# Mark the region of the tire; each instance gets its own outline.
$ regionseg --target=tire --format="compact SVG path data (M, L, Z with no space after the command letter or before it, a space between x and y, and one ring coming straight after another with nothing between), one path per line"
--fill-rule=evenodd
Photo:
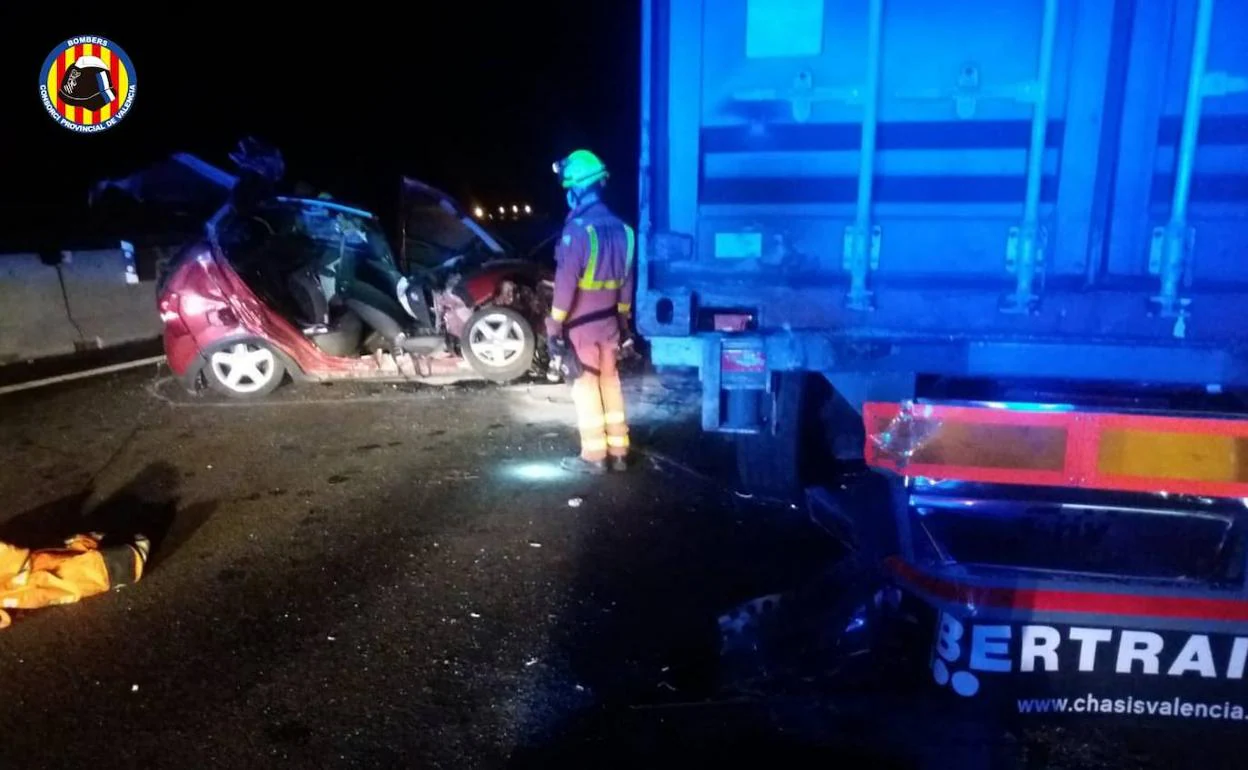
M808 384L807 376L802 374L783 374L778 377L773 430L771 409L764 409L761 418L762 428L758 434L741 434L735 441L738 475L742 490L748 493L787 498L801 491L803 479L801 453L803 441L801 416Z
M286 373L286 368L280 355L267 345L256 340L242 340L232 342L218 347L207 355L207 362L203 369L203 375L209 387L216 392L234 399L259 399L271 393L282 383Z
M508 383L528 374L532 366L536 349L536 335L530 322L521 314L509 307L487 306L479 309L468 318L461 341L461 347L464 358L477 373L486 379L498 383ZM491 333L504 335L502 339L490 337Z

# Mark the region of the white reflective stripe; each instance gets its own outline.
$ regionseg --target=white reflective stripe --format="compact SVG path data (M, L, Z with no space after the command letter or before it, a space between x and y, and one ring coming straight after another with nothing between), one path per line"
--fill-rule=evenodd
M601 419L588 418L583 420L579 421L578 426L580 430L598 430L603 428L606 423Z
M17 608L18 602L16 598L4 598L2 605L5 609Z
M582 449L586 451L598 451L605 450L608 445L607 439L591 439L587 440L582 440Z
M625 261L626 275L632 268L634 259L635 247L635 233L632 227L625 223L624 226L626 233L627 242L626 261Z
M629 447L629 436L608 436L606 441L608 446L616 448Z
M626 420L626 415L622 412L609 412L604 415L604 422L609 425L618 424L623 424Z

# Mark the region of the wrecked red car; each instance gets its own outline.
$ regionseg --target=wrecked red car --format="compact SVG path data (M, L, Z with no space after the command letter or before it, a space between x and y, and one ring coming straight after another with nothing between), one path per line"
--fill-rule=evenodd
M406 179L403 248L414 264L402 270L375 215L325 199L263 195L239 204L237 195L208 223L206 237L181 252L158 282L158 299L169 366L188 388L208 387L229 397L256 398L274 391L287 376L296 381L378 380L443 384L470 378L505 383L545 369L542 319L548 311L553 287L553 267L518 258L442 193L418 182Z

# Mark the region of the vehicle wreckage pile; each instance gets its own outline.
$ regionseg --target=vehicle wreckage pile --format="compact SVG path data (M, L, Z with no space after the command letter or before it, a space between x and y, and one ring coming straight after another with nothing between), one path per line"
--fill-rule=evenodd
M376 380L415 380L443 384L465 379L483 379L503 383L545 372L542 318L548 313L553 286L551 263L533 255L520 256L441 191L405 178L402 232L397 256L375 214L336 202L325 195L310 199L281 193L285 165L278 150L248 138L231 157L241 172L237 177L216 171L226 189L220 207L206 224L204 233L167 264L157 283L166 352L172 372L192 391L204 384L228 398L260 398L278 387L288 374L295 381Z

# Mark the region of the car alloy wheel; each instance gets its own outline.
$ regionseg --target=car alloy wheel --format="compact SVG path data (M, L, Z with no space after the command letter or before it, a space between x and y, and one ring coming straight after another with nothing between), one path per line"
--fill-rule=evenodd
M480 362L491 368L507 368L523 355L526 346L525 331L517 320L502 313L492 313L479 318L468 333L468 343L473 353Z
M209 360L209 375L214 384L231 395L246 396L260 395L271 390L283 372L283 367L271 350L255 343L238 342L211 353Z
M513 308L501 306L487 306L479 309L467 320L465 332L460 340L462 354L473 369L486 379L500 383L511 382L527 374L533 363L537 341L531 322Z

